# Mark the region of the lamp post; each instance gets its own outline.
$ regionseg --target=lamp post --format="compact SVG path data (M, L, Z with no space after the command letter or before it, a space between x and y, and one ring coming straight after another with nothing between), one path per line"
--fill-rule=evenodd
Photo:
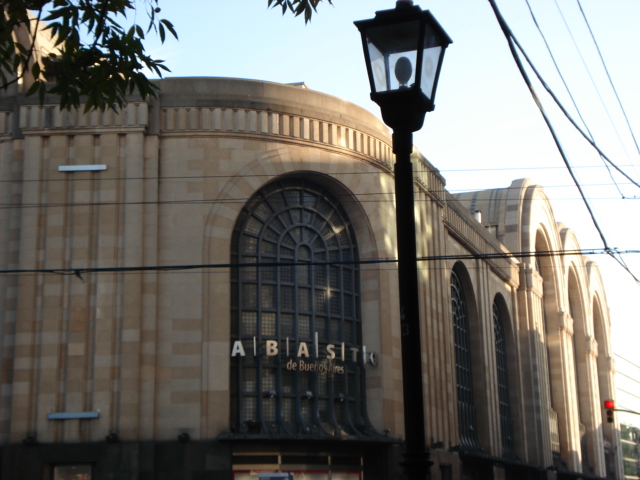
M410 0L398 0L395 9L378 11L373 19L354 22L361 33L371 90L371 99L380 106L383 120L393 131L393 149L397 160L394 165L399 288L405 433L405 452L402 464L408 478L412 480L425 480L431 464L425 442L422 367L415 217L411 155L413 147L413 133L422 127L426 112L434 110L434 98L445 49L452 41L429 11L424 11Z

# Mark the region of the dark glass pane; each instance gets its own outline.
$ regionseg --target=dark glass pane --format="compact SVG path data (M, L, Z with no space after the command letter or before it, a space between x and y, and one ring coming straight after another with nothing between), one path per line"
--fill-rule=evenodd
M263 223L257 219L252 217L248 221L245 228L245 232L252 234L257 235L259 234L263 226Z
M458 404L458 416L460 440L463 445L476 448L478 447L476 432L477 430L475 408L473 394L473 384L469 320L463 287L456 273L452 271L451 280L451 294L454 334Z
M294 336L294 316L290 314L280 314L280 330L281 328L280 336L285 338Z
M327 294L326 290L322 289L315 289L315 305L314 305L316 313L327 313Z
M273 285L262 285L261 290L260 288L261 294L261 308L276 308L276 287Z
M494 329L496 348L496 358L499 400L499 409L501 424L502 443L503 455L507 456L511 455L515 455L513 425L510 404L508 374L508 366L506 343L500 311L495 302L493 308Z
M268 337L276 337L276 313L269 313L263 312L261 316L261 332L263 336Z

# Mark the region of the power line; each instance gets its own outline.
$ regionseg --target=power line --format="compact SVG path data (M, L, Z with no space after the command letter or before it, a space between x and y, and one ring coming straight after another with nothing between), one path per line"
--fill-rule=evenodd
M369 260L290 262L275 261L271 262L248 262L205 264L193 264L158 266L105 267L60 268L54 269L12 269L0 270L0 274L46 274L69 275L81 277L82 274L96 273L139 272L162 271L170 271L204 269L257 268L315 266L350 265L364 265L397 263L397 259L389 258ZM579 250L569 250L522 252L478 253L427 256L418 257L418 262L427 261L459 260L470 259L506 259L540 257L606 254L610 253L605 249L581 249ZM640 253L640 250L626 250L618 253L627 254Z
M577 179L564 149L547 113L544 109L520 58L518 51L520 51L540 82L562 112L571 123L603 158L607 160L614 168L639 188L640 185L610 160L602 151L584 132L573 119L544 80L516 38L499 10L495 0L489 0L497 20L507 40L513 58L521 75L527 86L543 118L561 156L582 198L583 202L602 241L605 249L640 286L640 279L634 275L622 259L616 256L614 251L608 246L606 238L600 226L581 186Z
M600 155L604 159L621 174L635 185L640 188L640 184L633 179L609 158L586 133L582 130L559 100L547 83L544 80L502 16L494 0L489 0L498 21L504 33L515 61L524 80L527 85L534 100L547 124L548 128L554 139L562 158L573 178L572 168L568 163L564 150L561 146L553 128L550 122L527 74L521 62L515 47L519 50L543 87L563 114L571 124L582 136Z
M128 201L82 202L64 202L10 203L0 204L0 209L47 208L83 207L99 207L129 205L169 205L216 204L225 204L246 203L250 197L237 198L220 198L177 200ZM368 192L369 193L334 194L342 203L352 202L354 196L362 203L385 203L394 202L393 192ZM452 195L477 192L502 190L506 191L521 188L508 186L498 188L479 190L429 190L429 192L440 195L446 192ZM576 185L551 185L542 187L545 191L557 188L574 188ZM416 199L416 203L436 201L445 203L450 201L446 198L432 199ZM554 202L564 200L579 200L575 197L547 197ZM608 187L613 185L608 183L586 184L590 187ZM621 200L617 197L597 197L593 200ZM640 197L623 197L624 200L640 200ZM369 199L373 197L389 196L389 198ZM362 198L370 198L365 200Z
M617 388L617 390L631 396L635 398L640 399L640 396L634 394L623 389L619 388Z
M627 378L635 382L636 383L640 384L640 381L630 376L618 371L616 371L616 375L619 375Z
M581 121L585 128L590 139L594 142L594 137L590 130L574 97L559 67L555 57L545 36L540 27L531 7L529 0L526 0L529 11L540 34L543 40L557 72ZM600 93L576 41L556 0L555 3L561 17L578 53L601 102L604 106L606 112L610 121L617 134L617 131ZM613 182L615 181L609 168L603 158L604 164ZM616 185L621 196L623 196L618 186ZM620 139L619 133L618 138Z
M630 133L632 137L638 153L640 153L640 148L636 139L635 135L631 126L625 109L618 94L617 90L614 84L607 67L598 44L596 40L593 32L582 7L580 0L576 0L578 5L591 36L597 51L603 67L612 89L614 93L624 117L628 128Z
M626 362L639 369L640 369L640 366L634 363L618 354L614 353L614 357L615 356Z

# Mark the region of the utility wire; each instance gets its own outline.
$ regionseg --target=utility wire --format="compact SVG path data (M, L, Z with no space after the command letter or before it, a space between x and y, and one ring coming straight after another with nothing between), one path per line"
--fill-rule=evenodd
M616 370L616 375L619 375L627 378L635 382L636 383L640 384L640 381L635 378L632 377L621 372L617 371Z
M593 32L582 7L580 0L576 0L578 5L591 36L608 79L612 89L615 95L628 127L630 133L632 137L638 153L640 153L640 148L636 139L635 135L631 126L625 109L622 103L609 72Z
M595 138L589 128L562 73L548 42L538 23L537 19L530 4L529 0L526 0L529 11L540 34L543 40L557 72L568 94L575 109L591 140L595 142ZM594 80L568 24L556 0L555 3L560 15L577 51L596 91L600 100L604 107L608 117L621 143L620 137L603 100L599 90ZM608 165L602 156L600 156L612 180L615 185L615 180ZM616 186L621 197L624 197L617 183Z
M640 365L636 365L636 364L618 354L614 353L614 357L615 356L626 362L639 369L640 369Z
M533 98L536 103L551 134L561 156L579 192L597 230L606 249L609 248L605 237L600 227L580 185L571 167L565 152L547 114L544 109L527 74L518 54L516 47L522 52L531 67L531 63L521 47L515 38L510 28L503 17L498 8L495 0L489 0L497 19L506 38L514 60Z
M363 265L397 263L397 259L388 258L384 259L341 261L279 262L251 262L204 264L194 264L159 266L107 267L102 268L96 267L74 268L40 269L12 269L0 270L0 274L52 274L77 276L82 279L82 274L95 273L169 271L203 269L256 268L312 266L353 265ZM416 261L431 261L477 259L511 259L537 257L553 257L580 255L608 254L607 249L580 249L578 250L567 250L523 252L476 253L426 256L418 257ZM640 253L640 250L629 250L619 252L625 254Z
M521 62L515 47L517 47L524 57L539 81L558 107L569 121L590 145L612 166L621 174L636 186L640 188L640 184L621 169L599 148L579 126L565 108L542 77L526 53L524 49L513 34L498 8L495 0L488 0L493 9L497 19L507 39L513 57L530 91L548 126L564 160L566 158L558 142L557 138L540 102L527 74Z
M640 279L633 274L630 269L620 258L616 257L615 253L608 245L605 236L596 219L593 211L572 169L565 152L547 114L544 109L527 74L518 54L518 50L520 51L536 75L538 79L564 114L589 143L621 173L633 183L640 188L640 185L615 165L584 132L576 123L559 101L555 95L543 79L516 38L499 10L495 0L488 0L493 10L499 24L507 40L511 53L524 81L527 85L532 96L537 105L552 136L560 154L572 178L573 179L587 209L594 225L600 236L605 248L610 254L632 277L640 286Z
M248 197L236 198L213 198L178 200L123 201L50 202L26 203L0 203L0 209L53 208L76 207L101 207L131 205L181 205L204 204L228 204L245 203L249 201ZM355 196L360 203L385 203L394 202L393 192L369 192L365 193L342 194L332 194L344 203L352 202ZM509 186L479 190L446 190L432 189L428 191L435 194L442 194L446 192L454 196L460 193L472 193L490 190L494 191L501 190L505 191L522 188ZM557 188L573 188L576 184L566 185L550 185L542 187L545 191ZM614 185L609 183L592 183L585 185L591 187L609 187ZM435 200L426 197L425 199L416 199L416 202L444 201L449 202L445 197ZM564 198L549 197L550 201L575 200L575 197ZM598 197L594 200L617 200L619 197ZM640 200L640 197L626 197L625 200ZM387 196L390 198L376 198Z
M0 204L0 210L38 208L58 208L91 207L133 206L158 205L202 205L245 204L249 199L232 198L230 199L173 200L147 201L95 202L61 203L39 203L17 204ZM392 203L396 200L392 198L386 199L379 199L373 198L365 199L359 198L357 202L361 204L372 203ZM440 202L449 203L449 199L439 199L426 198L414 200L416 204L433 202L440 203ZM570 197L557 198L547 197L553 202L583 200L582 198ZM608 196L606 197L596 197L591 199L601 201L614 200L618 201L621 198ZM373 194L358 194L355 196L369 196L394 195L391 193L381 193ZM459 193L475 193L475 191L462 190L458 191L449 192L453 197ZM629 201L640 200L640 196L636 197L628 197L624 199ZM340 202L344 204L356 201L352 200L347 199Z
M156 180L160 181L179 180L225 179L238 177L237 174L188 175L175 176L115 177L100 175L95 172L87 172L91 175L89 178L66 174L58 178L20 179L20 183L77 182L97 181L101 182L114 181L143 181ZM527 167L509 167L454 169L442 169L434 167L436 172L473 172L478 171L543 170L565 169L567 167L549 166L531 166ZM341 171L340 174L349 175L377 175L386 174L390 173L380 168L379 170L362 172L352 171ZM249 174L241 176L244 178L273 178L274 174ZM603 168L601 165L574 165L573 169L582 169ZM0 184L5 183L12 184L17 183L15 179L8 180L0 180ZM620 167L633 167L636 165L630 164L628 165L620 165Z
M617 390L631 396L635 398L640 399L640 396L634 394L623 389L619 388L617 388Z
M611 116L606 104L586 62L583 56L580 48L574 37L562 11L556 0L554 2L570 35L577 52L588 75L591 81L591 83L607 115L609 122L614 130L619 141L626 153L626 148L625 148L616 125ZM594 138L583 119L585 127L589 133L591 139L595 141ZM598 47L596 40L591 36L597 49ZM583 12L583 17L588 27L588 23Z

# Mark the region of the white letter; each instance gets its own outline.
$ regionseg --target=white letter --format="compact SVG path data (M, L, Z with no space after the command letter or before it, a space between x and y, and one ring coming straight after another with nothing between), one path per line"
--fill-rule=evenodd
M238 355L245 357L246 355L241 341L239 340L238 340L234 342L231 354L231 357L234 357Z
M306 342L300 342L297 354L298 357L306 356L305 357L309 358L309 353L308 348Z
M332 360L335 358L335 354L334 350L335 346L332 344L328 344L326 347L327 354L327 358L328 360Z
M355 347L350 347L350 349L352 353L352 360L354 363L357 362L357 354L359 351L359 349Z
M274 356L278 354L278 342L275 340L267 340L266 343L266 355L269 356Z
M369 355L369 363L374 366L377 366L377 357L375 353L374 352L370 352Z

